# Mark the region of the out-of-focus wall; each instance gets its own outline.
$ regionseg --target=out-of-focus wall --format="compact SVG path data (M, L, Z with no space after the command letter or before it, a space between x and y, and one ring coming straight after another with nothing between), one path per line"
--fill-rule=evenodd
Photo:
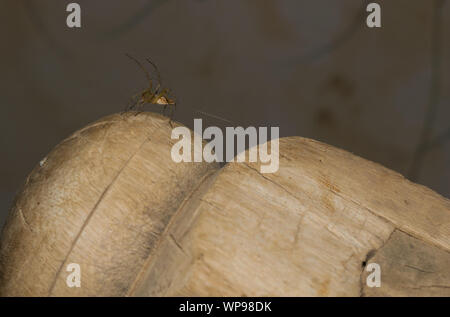
M0 171L0 227L11 204L13 196L35 164L59 142L75 130L104 115L123 110L130 97L146 85L144 74L123 54L127 52L138 58L150 57L159 67L163 75L163 83L174 91L179 101L175 119L192 128L194 117L203 117L208 125L226 126L226 122L195 113L197 109L225 118L235 125L251 126L279 126L282 136L297 135L313 138L339 147L398 171L409 176L427 113L435 106L436 120L432 123L431 136L438 136L450 128L450 4L441 0L426 1L420 0L375 1L382 5L382 29L369 29L365 24L365 1L344 0L274 1L248 0L233 1L191 0L77 1L82 7L82 29L66 28L66 5L72 1L49 0L8 0L0 2L0 13L2 45L0 63L1 144ZM450 196L450 136L439 139L435 146L424 154L416 169L417 180L446 196Z

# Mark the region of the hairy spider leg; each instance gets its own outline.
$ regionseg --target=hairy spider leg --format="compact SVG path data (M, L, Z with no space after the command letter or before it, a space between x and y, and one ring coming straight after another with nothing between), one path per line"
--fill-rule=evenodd
M157 75L157 79L158 83L156 88L155 91L157 94L162 84L162 78L159 70L155 63L154 63L148 58L146 58L146 60L154 69Z
M125 112L129 111L136 107L140 99L139 98L141 95L141 93L136 93L138 94L133 95L131 99L131 101L127 106L124 111Z

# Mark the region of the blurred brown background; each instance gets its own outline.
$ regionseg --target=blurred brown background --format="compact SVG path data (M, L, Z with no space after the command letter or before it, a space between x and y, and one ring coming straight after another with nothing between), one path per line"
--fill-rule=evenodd
M415 0L375 1L382 6L382 29L370 29L365 25L367 1L349 0L268 1L254 0L192 0L76 1L82 7L82 29L69 29L66 25L66 5L72 1L50 0L5 0L0 3L0 13L2 45L0 63L1 144L0 171L0 227L15 194L31 169L59 142L77 129L103 116L123 110L133 95L146 86L144 74L123 54L128 53L141 59L149 56L161 69L164 84L175 92L179 104L174 119L192 127L194 117L203 117L208 125L226 126L225 122L196 113L195 108L230 120L236 126L279 126L281 136L297 135L316 139L339 147L386 166L449 197L450 192L450 5L444 0ZM156 106L148 110L160 111Z

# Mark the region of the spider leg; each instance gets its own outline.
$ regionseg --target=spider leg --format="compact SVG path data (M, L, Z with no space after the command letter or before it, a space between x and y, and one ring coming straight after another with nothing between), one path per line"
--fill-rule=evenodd
M159 70L154 62L153 62L148 58L146 58L146 60L154 69L157 75L158 85L158 89L161 86L162 82L161 76Z
M151 78L149 73L148 72L138 60L130 55L131 54L126 53L125 55L129 58L133 60L143 71L145 74L148 81L151 82Z
M126 112L130 111L134 108L136 107L140 100L142 95L142 93L136 93L131 97L131 101L130 102L123 111L123 113Z
M153 90L153 84L152 80L149 80L149 91L152 92Z
M174 111L175 113L176 107L176 103L172 103L174 104L169 104L166 106L170 106L170 112L169 119L169 123L172 129L174 128L173 121Z
M176 110L176 103L173 103L171 106L170 120L172 121L174 114Z
M135 116L136 116L143 112L142 109L144 104L145 104L142 100L140 103L139 101L136 105L135 110L136 108L136 112ZM141 109L141 111L138 110Z
M135 94L131 99L131 101L127 106L124 111L125 112L132 110L134 108L135 108L139 101L138 96L141 94Z

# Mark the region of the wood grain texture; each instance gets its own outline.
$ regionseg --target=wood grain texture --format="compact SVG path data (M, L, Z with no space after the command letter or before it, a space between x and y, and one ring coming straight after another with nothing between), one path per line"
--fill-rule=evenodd
M219 172L208 189L198 195L192 203L179 213L163 237L162 246L140 274L140 280L129 295L150 296L183 295L212 296L359 296L363 294L362 265L368 255L383 247L395 230L403 230L442 250L443 254L448 254L450 214L449 201L422 186L411 183L395 172L346 152L312 140L294 137L280 140L280 170L273 174L259 174L259 164L231 163ZM439 227L434 224L439 219Z
M154 114L136 115L114 115L98 121L79 131L58 145L30 175L12 210L0 242L0 295L121 296L308 296L447 295L450 242L450 202L427 188L410 182L397 173L347 152L319 142L299 137L280 138L280 169L274 174L260 174L260 163L230 163L220 170L216 164L196 163L174 163L169 156L173 140L169 139L171 129L166 119ZM366 289L364 266L368 259L378 260L389 281L383 282L380 290ZM65 266L73 262L82 266L82 288L67 288ZM434 275L402 274L405 265L432 270ZM413 286L420 281L439 288ZM402 258L395 258L396 250L405 249ZM429 259L429 267L424 261L414 258Z
M127 113L107 117L87 126L59 144L33 171L28 178L14 205L2 235L0 250L0 295L17 296L78 296L82 295L109 296L124 295L173 214L189 193L203 177L219 166L213 164L199 163L175 164L170 157L170 150L173 142L170 138L171 128L166 118L154 114L142 113L138 115ZM68 288L66 284L66 266L70 263L79 263L82 269L82 288Z
M381 268L381 286L369 288L364 282L363 296L450 296L450 253L432 245L426 243L400 231L396 230L386 244L374 254L368 261L379 264ZM364 271L362 277L362 281L366 280L370 272Z

